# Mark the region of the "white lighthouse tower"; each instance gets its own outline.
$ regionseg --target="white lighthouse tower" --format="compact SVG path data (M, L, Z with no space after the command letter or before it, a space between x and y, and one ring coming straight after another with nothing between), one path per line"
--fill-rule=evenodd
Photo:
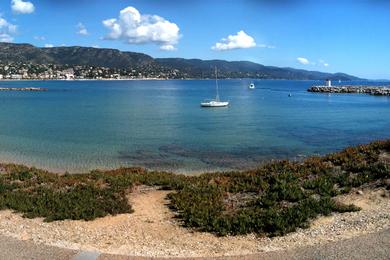
M331 80L330 79L326 79L325 84L325 86L330 87L331 87Z

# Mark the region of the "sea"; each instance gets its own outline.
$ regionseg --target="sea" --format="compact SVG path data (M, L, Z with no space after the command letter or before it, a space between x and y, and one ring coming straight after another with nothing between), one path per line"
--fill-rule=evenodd
M324 84L318 81L266 80L235 79L219 81L221 100L231 102L228 108L201 108L199 102L215 97L215 82L211 80L185 80L47 81L0 81L0 87L39 87L49 89L44 92L12 91L0 91L0 162L23 164L56 172L83 173L96 169L111 169L121 167L144 167L151 170L159 170L190 174L205 172L240 170L257 167L267 161L284 159L301 160L309 156L321 155L337 151L349 146L366 143L374 140L390 138L390 97L376 96L361 94L324 94L306 92L310 86ZM384 82L353 82L337 82L333 85L388 85ZM256 89L248 90L249 83L255 83Z

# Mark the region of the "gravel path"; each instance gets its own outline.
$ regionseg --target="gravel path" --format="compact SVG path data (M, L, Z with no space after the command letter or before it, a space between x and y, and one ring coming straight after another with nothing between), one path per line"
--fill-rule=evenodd
M285 256L283 252L288 252L293 255L303 256L302 254L318 254L320 259L328 255L332 256L331 249L347 254L343 248L339 247L340 243L348 243L348 239L357 239L368 234L384 234L375 239L364 241L353 251L364 250L365 245L370 245L367 250L371 250L373 246L378 246L378 257L384 242L389 247L389 231L383 231L390 229L390 205L389 192L382 189L355 192L338 198L341 202L353 203L361 207L363 211L343 214L334 214L328 217L321 217L314 221L309 229L299 230L283 237L269 238L259 237L252 235L233 237L218 237L207 233L193 232L178 225L173 214L166 206L166 199L167 191L161 191L148 188L139 190L131 194L130 201L135 211L134 213L107 217L88 222L84 221L61 221L46 223L39 219L26 219L9 211L0 211L0 235L12 237L23 243L27 243L26 252L34 251L33 246L40 244L63 248L73 249L72 254L81 251L96 251L102 253L100 258L104 259L104 254L163 257L199 257L247 255L257 254L266 257L272 257ZM58 254L52 259L62 259ZM26 259L17 257L12 259ZM355 242L351 243L352 248ZM9 259L5 257L0 259Z
M390 230L386 230L379 232L361 236L336 242L334 242L319 246L310 246L289 250L275 251L243 256L198 258L176 258L177 260L181 259L206 260L255 260L262 259L266 260L270 259L277 260L293 259L306 260L312 259L331 260L335 259L342 260L348 260L352 259L357 260L369 260L373 259L380 260L388 260L390 255ZM141 257L132 257L108 255L102 255L97 259L102 260L145 260L151 258ZM156 260L165 260L168 258L153 258Z
M268 255L270 258L279 259L286 259L286 256L291 259L347 259L355 259L353 260L362 259L390 259L390 230L387 230L375 233L340 241L318 246L305 247L289 251L272 253Z

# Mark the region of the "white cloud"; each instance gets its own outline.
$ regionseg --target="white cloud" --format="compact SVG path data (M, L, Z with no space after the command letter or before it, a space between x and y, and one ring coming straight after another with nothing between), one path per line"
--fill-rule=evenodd
M275 49L276 47L272 45L260 44L256 46L262 48Z
M11 7L13 11L14 12L18 14L29 14L34 12L35 10L33 3L27 1L19 0L12 0L11 3Z
M78 22L77 29L78 29L77 34L83 35L85 36L89 34L88 30L87 29L84 24L80 22L79 24Z
M319 60L319 64L325 67L328 67L330 65L328 63L321 59Z
M306 65L319 66L328 67L330 66L329 63L325 62L323 59L319 59L318 62L313 62L306 58L302 57L298 57L297 60L300 64Z
M0 33L0 42L11 42L15 39L13 37L8 34L4 33Z
M175 47L178 43L180 37L179 28L176 24L169 21L159 16L155 15L142 14L135 8L130 6L120 11L119 18L113 18L105 20L101 23L110 31L103 39L119 40L123 40L128 43L133 44L154 43L160 46L160 50L168 50L170 51L176 49Z
M98 45L92 45L93 48L100 48L100 46Z
M298 62L304 65L306 65L310 64L310 61L306 58L302 57L298 57L297 60Z
M14 40L13 35L16 34L17 28L17 26L10 23L6 20L4 18L0 17L0 42L11 42Z
M43 41L45 40L45 37L43 36L34 36L35 41L36 40Z
M221 42L217 42L212 48L214 50L219 50L219 51L235 49L247 48L251 48L256 46L256 43L253 37L252 37L247 34L242 30L235 35L229 35L226 40L225 38L221 39Z
M52 44L45 44L44 47L47 48L51 48L55 46Z
M160 46L160 49L162 50L169 51L173 51L177 49L172 45L166 44L168 45L164 45Z

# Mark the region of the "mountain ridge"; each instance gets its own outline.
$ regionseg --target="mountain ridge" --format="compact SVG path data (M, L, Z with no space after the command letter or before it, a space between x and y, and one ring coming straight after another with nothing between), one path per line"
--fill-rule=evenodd
M7 63L53 64L75 66L82 65L123 69L146 67L152 68L157 71L162 71L167 69L176 70L179 78L210 78L214 77L214 67L218 67L219 75L220 78L250 78L304 80L322 80L326 79L337 80L358 80L362 78L343 73L329 73L285 67L268 66L249 61L229 61L216 59L208 60L176 58L153 58L152 56L142 53L126 51L121 51L117 49L76 46L62 47L37 47L31 44L25 43L0 43L0 63Z

